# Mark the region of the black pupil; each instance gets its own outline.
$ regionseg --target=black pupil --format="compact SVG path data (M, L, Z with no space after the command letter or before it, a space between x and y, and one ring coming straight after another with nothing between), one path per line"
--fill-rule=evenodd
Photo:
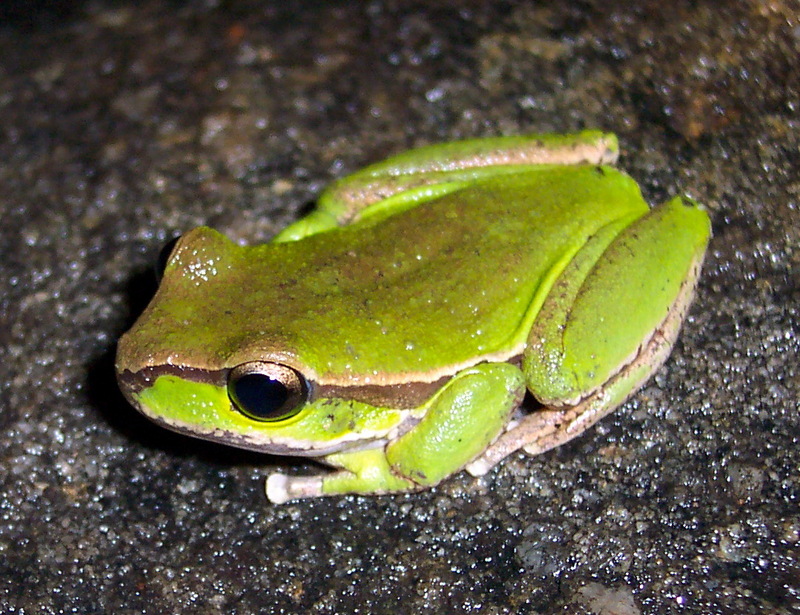
M266 375L258 373L244 374L233 383L233 398L242 411L256 419L275 419L284 416L289 408L284 407L289 397L290 392L283 383Z

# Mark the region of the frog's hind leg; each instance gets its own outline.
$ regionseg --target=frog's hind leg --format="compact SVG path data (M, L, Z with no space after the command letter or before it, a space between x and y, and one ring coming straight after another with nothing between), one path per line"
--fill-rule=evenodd
M588 130L577 134L547 134L482 138L458 141L413 149L369 166L334 182L320 197L314 210L279 233L272 241L278 242L292 241L368 218L396 213L461 189L482 178L548 165L612 164L617 160L619 149L616 135Z
M635 359L629 364L629 368L612 379L606 387L598 390L574 406L562 407L544 407L522 417L494 442L482 455L467 466L466 470L474 476L483 475L507 456L521 449L533 456L541 454L568 442L579 435L615 409L640 388L656 369L662 365L668 356L676 339L684 315L679 309L671 312L663 324L641 349ZM691 296L692 284L688 280L684 286L684 292Z
M520 449L532 455L543 453L572 439L612 411L640 388L668 357L691 301L710 232L710 225L706 213L689 200L677 198L653 210L622 231L598 257L591 254L593 247L587 243L588 256L579 254L563 273L548 296L531 330L523 363L529 390L545 407L523 417L502 435L477 459L466 467L474 475L481 475L509 454Z

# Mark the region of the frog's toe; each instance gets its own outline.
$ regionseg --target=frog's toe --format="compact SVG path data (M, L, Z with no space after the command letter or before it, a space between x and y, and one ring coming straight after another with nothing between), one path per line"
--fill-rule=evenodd
M269 501L275 504L282 504L290 500L314 497L318 497L322 495L322 478L313 476L297 477L278 473L274 473L269 476L266 482L266 494Z
M466 465L464 469L473 477L479 477L483 476L491 470L496 464L492 462L488 457L481 456Z

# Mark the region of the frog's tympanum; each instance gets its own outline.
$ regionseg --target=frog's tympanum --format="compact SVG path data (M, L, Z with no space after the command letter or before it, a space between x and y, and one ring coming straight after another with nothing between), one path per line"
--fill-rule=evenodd
M535 455L576 437L634 393L667 358L689 305L710 235L708 214L690 199L678 197L650 210L634 180L612 166L619 152L615 136L591 131L578 134L491 138L443 144L411 151L366 168L333 184L320 198L317 209L266 244L243 248L206 226L184 234L170 253L157 294L133 327L118 343L117 368L121 388L134 406L161 425L183 433L255 451L318 458L335 470L311 476L270 475L266 492L272 502L334 494L403 492L428 487L463 469L480 476L517 449Z

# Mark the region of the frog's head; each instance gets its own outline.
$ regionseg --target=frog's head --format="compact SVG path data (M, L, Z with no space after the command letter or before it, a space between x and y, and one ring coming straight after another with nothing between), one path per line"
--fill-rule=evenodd
M389 437L406 419L412 419L413 409L432 393L433 385L421 386L348 384L325 382L309 362L316 354L303 351L305 341L286 324L290 316L276 297L263 297L252 291L251 281L269 276L269 266L277 267L285 255L270 259L269 253L253 254L254 248L241 247L209 228L198 228L183 236L174 247L164 269L162 282L149 307L119 342L116 363L119 384L127 399L143 414L173 430L243 448L279 454L322 455ZM268 327L263 316L255 314L259 305L279 306L270 309ZM284 276L275 286L291 284L291 277Z

